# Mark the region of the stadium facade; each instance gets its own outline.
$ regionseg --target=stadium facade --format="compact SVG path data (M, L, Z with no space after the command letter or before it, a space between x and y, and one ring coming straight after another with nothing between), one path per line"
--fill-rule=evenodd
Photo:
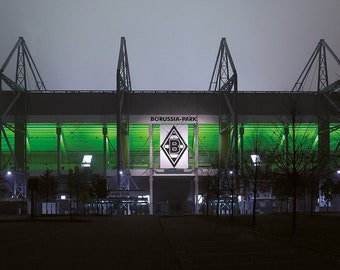
M304 156L304 167L310 181L316 179L318 186L327 179L339 180L340 176L340 85L339 80L329 84L327 76L327 67L322 60L318 62L319 73L318 84L313 91L303 91L301 87L315 59L324 59L328 49L340 67L340 61L322 39L291 92L276 91L256 92L237 91L237 72L225 39L221 40L209 91L136 91L131 89L131 84L125 39L122 38L117 70L117 91L60 91L46 90L23 38L20 38L1 69L1 182L2 200L30 200L28 184L50 171L59 184L52 198L41 198L40 212L62 214L76 211L80 213L122 214L156 214L218 212L224 215L234 210L249 214L253 206L254 188L245 189L244 179L249 177L248 188L255 180L259 180L258 195L259 211L282 211L282 200L274 191L274 173L259 177L258 168L266 168L272 172L279 170L280 164L274 161L274 153L283 153L287 160L292 144L298 144L299 156ZM305 194L300 196L299 211L306 211L309 207L319 211L323 204L321 195L311 199ZM15 79L6 76L6 68L12 56L18 52ZM29 71L36 84L35 90L27 89L26 81ZM332 210L340 210L337 201L333 199ZM255 168L258 175L254 177L249 169L253 172ZM286 211L290 207L288 197Z

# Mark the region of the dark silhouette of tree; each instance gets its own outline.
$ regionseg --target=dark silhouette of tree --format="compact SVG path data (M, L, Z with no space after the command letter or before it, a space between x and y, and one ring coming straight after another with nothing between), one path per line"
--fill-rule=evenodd
M291 186L287 181L286 176L284 175L276 174L275 172L270 175L270 176L273 180L272 187L272 192L273 196L274 196L281 201L280 211L281 213L285 210L286 213L290 212L289 211L289 200L291 196L292 192L292 190ZM283 207L284 201L285 203L285 207Z
M291 191L292 203L292 235L296 234L297 199L299 190L305 183L305 176L308 175L317 170L317 152L313 149L313 145L315 137L308 128L303 130L301 127L301 121L299 121L299 113L298 115L299 102L292 97L290 101L289 113L286 121L284 125L283 133L279 134L279 138L275 138L281 141L284 137L284 142L282 147L278 147L274 149L268 149L268 153L270 154L272 165L276 174L286 177L287 191Z
M230 195L230 204L228 203L230 206L230 217L232 223L234 221L235 207L235 197L237 190L237 183L235 183L235 171L231 170L229 170L223 169L220 174L223 175L223 190L225 190L227 195Z
M266 169L266 162L262 162L265 158L265 154L263 144L265 138L261 135L261 130L257 130L256 134L254 135L253 140L251 147L248 151L244 151L243 157L241 161L241 171L242 187L245 192L253 196L252 221L252 226L256 225L257 199L259 190L263 185L265 179Z
M36 194L38 190L39 180L39 178L29 178L27 183L28 187L28 191L30 196L31 205L31 209L30 218L33 220L35 216L36 200Z
M340 195L340 182L339 180L336 184L335 190L337 195Z
M108 194L107 187L106 179L101 178L99 175L94 175L91 179L91 184L89 187L89 194L91 198L106 198Z
M52 174L52 170L48 169L46 169L44 173L40 177L38 183L37 191L38 195L42 200L46 202L46 204L51 200L55 201L57 193L58 189L58 184L55 177ZM46 211L48 215L48 207Z
M313 215L315 207L319 194L319 180L318 175L316 169L312 168L313 169L310 169L308 173L305 177L305 186L306 190L310 197L310 215Z
M205 195L204 201L205 203L205 213L206 215L210 215L210 206L212 205L217 217L219 216L220 206L221 186L220 177L220 173L214 164L213 166L212 164L211 168L207 169L206 175L202 181L200 181L202 189ZM216 200L218 202L215 204Z
M327 212L329 211L329 207L331 202L337 195L337 185L329 178L328 178L321 184L320 189L320 193L323 195L326 202L326 206Z
M70 215L72 215L72 200L75 200L76 204L76 214L79 214L79 209L80 203L88 200L91 196L90 174L89 171L85 170L80 170L80 169L76 167L74 171L70 170L68 175L67 184L69 192L70 202Z
M205 192L206 215L210 214L211 205L218 218L221 211L221 205L226 204L230 212L231 221L232 221L235 213L235 197L237 193L238 187L234 174L234 170L229 170L218 168L212 165L212 168L208 170L207 176L201 182L202 188Z

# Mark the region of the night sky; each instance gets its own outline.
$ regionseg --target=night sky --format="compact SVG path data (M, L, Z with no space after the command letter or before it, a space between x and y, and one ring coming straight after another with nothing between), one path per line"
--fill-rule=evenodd
M115 89L115 76L121 35L126 37L133 90L207 90L209 85L221 38L226 37L232 55L239 75L239 90L290 90L304 67L320 39L324 39L340 58L340 0L211 0L139 0L7 0L1 0L0 7L0 65L2 65L19 36L23 36L38 67L47 89ZM330 82L340 78L339 68L329 70Z

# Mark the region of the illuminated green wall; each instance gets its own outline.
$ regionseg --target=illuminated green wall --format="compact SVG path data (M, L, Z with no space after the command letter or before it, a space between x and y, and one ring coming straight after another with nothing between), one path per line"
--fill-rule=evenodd
M65 170L72 169L76 166L80 166L84 154L93 154L92 168L96 170L102 170L104 157L103 158L104 146L102 124L81 124L75 123L73 124L60 124L62 132L61 141L61 168ZM30 170L43 170L47 168L57 170L57 141L56 124L46 124L31 123L27 125L27 163ZM244 138L243 142L244 151L251 152L254 148L254 143L256 139L260 146L282 146L284 142L284 130L282 125L276 124L258 123L260 124L244 124ZM149 124L130 124L129 131L130 129L130 164L131 168L148 168L149 164ZM219 128L218 124L199 124L198 150L199 154L198 160L201 167L211 166L211 164L216 164L218 160L219 142ZM318 145L317 124L298 124L297 136L305 141L305 147L313 147L316 151ZM107 169L115 168L116 160L116 124L109 124L107 127ZM153 125L153 162L155 168L159 167L160 125ZM194 133L195 127L191 123L188 127L189 161L189 166L194 169L194 152L195 138ZM14 167L13 160L10 158L9 149L3 135L1 139L2 147L2 165L5 169ZM331 124L330 143L331 154L335 151L340 139L340 129L332 128L339 125ZM12 147L14 147L14 133L5 127L6 133ZM290 136L293 134L290 128Z
M254 150L256 144L259 149L266 149L273 146L278 147L283 147L285 139L285 135L284 126L279 124L274 124L261 123L257 124L244 124L244 151L250 151ZM311 147L317 151L318 134L317 125L315 124L298 124L296 127L295 134L296 142L303 143L305 148L309 148ZM289 134L288 139L292 140L293 133L291 125L287 127L289 127Z

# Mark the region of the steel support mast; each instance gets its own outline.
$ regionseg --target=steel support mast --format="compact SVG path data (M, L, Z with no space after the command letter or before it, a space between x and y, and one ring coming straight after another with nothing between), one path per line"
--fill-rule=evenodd
M118 61L116 77L116 84L117 102L116 106L117 124L117 173L116 171L117 179L117 185L118 189L123 190L130 190L130 182L129 159L129 127L128 102L128 95L131 90L131 83L128 59L125 37L121 37L119 57Z
M26 179L17 181L18 179L25 178L27 168L26 141L27 136L26 123L26 97L25 93L30 90L30 86L28 83L28 78L32 78L35 83L34 90L38 90L42 91L46 89L28 48L23 37L19 37L19 38L6 59L0 70L0 101L1 107L0 130L0 141L4 138L10 153L10 159L5 163L4 163L1 155L0 162L1 175L8 168L10 160L12 160L14 167L14 172L12 172L15 178L15 186L13 190L14 195L18 197L26 197ZM16 61L15 80L5 75L5 71L15 54L16 54ZM3 91L13 91L14 95L9 104L4 104L2 96ZM7 123L6 118L7 114L14 109L15 112L15 122L13 127ZM10 142L6 133L6 129L14 132L14 147ZM5 90L2 82L6 84L8 89ZM0 153L2 151L2 146L0 142Z
M220 155L218 167L225 172L234 171L234 178L238 178L239 170L238 132L238 119L237 102L238 80L237 72L227 43L226 38L222 38L220 44L209 88L210 91L216 91L221 96L219 105L220 117L219 121L220 129Z
M332 95L333 92L340 91L340 80L337 80L329 85L328 57L332 57L335 61L337 69L337 72L340 72L340 60L337 56L324 40L322 38L318 43L302 72L295 83L292 89L292 92L301 91L316 91L318 96L318 132L319 172L324 178L331 168L332 166L332 160L337 156L337 152L340 147L340 143L339 141L333 154L330 153L330 132L334 131L340 127L330 129L329 110L335 110L340 118L340 101L335 99ZM317 71L317 79L313 80L313 76L310 76L314 66Z

